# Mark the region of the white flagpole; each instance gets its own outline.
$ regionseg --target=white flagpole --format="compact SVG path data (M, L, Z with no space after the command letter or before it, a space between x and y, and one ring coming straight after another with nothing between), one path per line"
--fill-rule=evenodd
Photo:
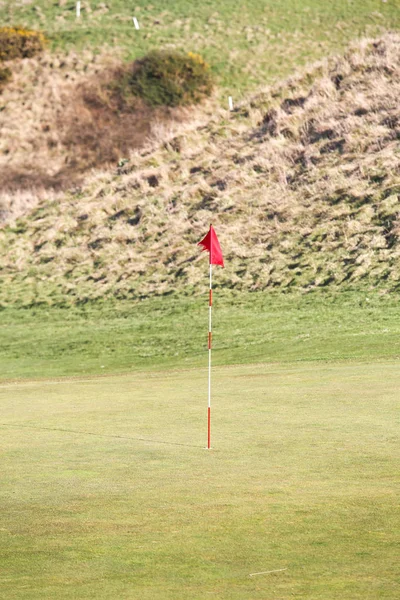
M212 340L212 275L211 252L210 254L209 277L210 278L209 287L209 320L208 343L208 407L208 439L207 448L210 449L211 447L211 362Z

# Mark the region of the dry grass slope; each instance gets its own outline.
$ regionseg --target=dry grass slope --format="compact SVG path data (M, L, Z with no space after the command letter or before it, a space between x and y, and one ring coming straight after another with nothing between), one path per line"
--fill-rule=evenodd
M225 253L227 268L217 274L220 285L257 290L270 287L307 289L327 285L363 285L394 289L400 285L399 205L400 71L400 36L389 34L378 40L366 40L351 48L344 57L324 61L273 88L266 89L231 113L221 111L212 115L207 123L172 137L156 148L134 153L129 163L116 171L94 174L83 187L53 202L42 201L38 208L1 232L1 302L73 302L109 296L137 298L179 290L191 292L204 278L204 261L195 244L211 222L216 226Z
M45 54L41 56L7 63L12 70L13 76L0 98L0 210L4 213L18 214L20 210L20 197L24 198L27 205L34 205L37 200L45 196L44 191L49 188L60 188L68 176L69 166L75 155L70 151L60 151L70 123L74 121L75 114L81 107L72 101L78 87L90 77L98 75L102 67L101 58L89 53L80 56L72 53L67 56ZM14 200L8 192L13 192Z
M156 122L172 123L178 122L186 117L185 111L161 107L151 108L138 98L126 103L117 91L112 92L109 83L124 72L124 67L118 57L118 53L109 51L99 55L88 52L82 54L52 55L48 53L38 57L6 62L12 70L12 80L7 83L0 97L0 223L20 215L27 209L36 205L40 199L57 196L56 192L82 183L85 176L91 169L115 165L134 148L144 147Z

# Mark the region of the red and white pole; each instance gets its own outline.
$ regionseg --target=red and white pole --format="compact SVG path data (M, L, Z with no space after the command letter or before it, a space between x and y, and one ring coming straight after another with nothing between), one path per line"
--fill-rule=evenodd
M210 263L209 268L210 269L209 276L210 279L209 284L209 319L208 342L208 405L208 439L207 448L210 449L211 447L211 362L212 340L212 266L211 262ZM210 255L210 260L211 261L211 254Z

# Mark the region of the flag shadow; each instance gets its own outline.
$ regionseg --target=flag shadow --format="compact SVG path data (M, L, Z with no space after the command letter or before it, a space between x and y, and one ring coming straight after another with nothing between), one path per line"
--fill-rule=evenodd
M25 428L40 431L47 431L69 433L84 436L91 436L96 437L120 439L137 441L141 441L145 443L151 443L167 445L188 447L200 449L203 449L203 446L198 445L174 442L146 438L111 434L104 434L92 432L75 430L71 429L55 428L43 427L20 424L6 424L2 423L0 426L4 427Z

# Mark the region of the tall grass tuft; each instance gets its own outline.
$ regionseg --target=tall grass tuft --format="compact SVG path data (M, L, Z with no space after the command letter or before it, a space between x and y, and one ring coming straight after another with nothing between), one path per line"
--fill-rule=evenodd
M3 90L12 77L12 73L10 69L7 67L0 67L0 92L1 94Z

